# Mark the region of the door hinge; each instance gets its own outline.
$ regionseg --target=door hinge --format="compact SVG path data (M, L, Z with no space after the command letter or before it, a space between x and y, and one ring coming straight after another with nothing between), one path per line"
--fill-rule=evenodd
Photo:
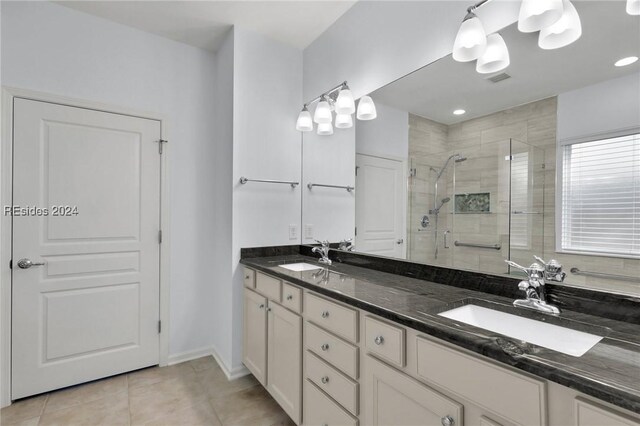
M159 148L159 154L162 154L163 152L163 144L168 143L168 140L160 139L156 142L158 142Z
M355 168L355 176L358 176L358 169L361 167L357 166Z
M357 227L355 227L354 236L357 236Z
M162 327L160 319L158 322L158 333L160 334L162 330Z
M162 230L159 230L158 236L158 240L159 244L162 243L163 236L162 235Z
M9 265L9 269L13 270L12 269L12 261L10 258Z

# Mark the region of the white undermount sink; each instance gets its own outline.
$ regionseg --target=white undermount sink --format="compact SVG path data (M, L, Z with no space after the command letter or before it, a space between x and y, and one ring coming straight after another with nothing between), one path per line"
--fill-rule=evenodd
M580 357L598 343L603 337L592 334L522 317L475 305L470 304L438 314L441 316L504 335L573 356Z
M322 267L320 266L307 263L293 263L291 264L286 264L278 265L281 267L292 271L299 272L312 270L321 269Z

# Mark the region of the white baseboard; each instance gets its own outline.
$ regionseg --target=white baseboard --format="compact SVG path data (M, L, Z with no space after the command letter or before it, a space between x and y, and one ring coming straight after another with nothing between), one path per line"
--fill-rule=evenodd
M234 380L247 375L251 372L243 365L230 369L222 360L213 346L210 346L194 350L171 355L168 357L168 365L173 365L188 361L207 356L212 356L225 374L228 380Z

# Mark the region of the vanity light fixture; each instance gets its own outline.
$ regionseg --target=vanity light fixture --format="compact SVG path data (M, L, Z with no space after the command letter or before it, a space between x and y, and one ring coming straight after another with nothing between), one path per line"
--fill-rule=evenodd
M349 88L346 82L344 82L339 92L335 104L335 111L337 115L350 115L356 112L355 102L352 93Z
M482 23L473 11L477 8L477 4L467 9L467 14L464 18L461 24L455 39L453 49L453 59L459 62L465 62L472 61L479 58L485 51L487 43L487 37Z
M377 117L377 113L375 105L371 97L367 95L361 97L358 104L357 113L357 118L364 121L371 120L375 119Z
M554 24L562 17L564 8L563 0L522 0L518 21L518 29L522 32L536 32Z
M316 108L314 115L314 122L319 124L328 123L332 123L332 115L330 106L328 101L328 97L326 95L322 95L321 99Z
M353 126L353 122L352 115L350 114L336 114L335 123L335 127L340 129L345 128L349 128Z
M483 55L477 60L476 67L476 71L479 73L486 74L498 72L508 67L510 63L509 52L506 44L500 34L496 33L488 36L487 39L487 46Z
M575 6L568 0L563 0L563 12L561 17L556 23L544 28L540 31L538 43L539 47L546 50L564 47L574 42L579 39L582 33L581 21Z
M296 124L296 130L303 132L313 131L313 120L310 113L307 108L306 103L303 108L298 117Z
M640 15L640 0L627 0L626 7L626 12L630 15Z
M622 67L633 64L637 61L638 61L638 57L634 56L629 56L631 57L626 57L616 61L614 65L617 67Z
M332 135L333 133L333 127L331 122L327 123L322 123L318 124L317 133L319 135L323 136L328 135Z
M332 135L334 131L334 127L340 129L344 129L353 127L354 120L352 115L356 112L356 117L360 120L371 120L377 117L375 105L370 96L363 96L356 107L353 95L346 81L340 84L327 91L308 102L304 104L302 110L299 114L296 124L296 130L303 132L308 132L314 130L314 122L318 124L317 135ZM318 103L312 118L308 110L308 106L316 102ZM335 112L335 127L333 121L333 112Z
M457 109L453 111L453 114L456 115L462 115L466 113L467 112L463 109Z

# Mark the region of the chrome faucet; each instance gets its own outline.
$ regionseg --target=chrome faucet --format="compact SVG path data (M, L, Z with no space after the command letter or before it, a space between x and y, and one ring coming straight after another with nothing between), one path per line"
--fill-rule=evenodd
M527 275L528 279L521 281L518 285L519 289L524 291L526 295L525 299L514 300L513 305L556 315L560 313L559 308L548 303L546 294L545 283L551 281L562 282L566 275L562 270L562 265L557 261L552 259L547 263L539 257L534 256L539 263L535 262L528 267L524 267L510 260L505 261L508 265L521 270Z
M347 239L343 240L339 243L339 250L348 251L355 251L355 245L352 238Z
M320 263L326 264L331 266L332 262L329 258L329 249L330 249L329 245L330 245L329 241L321 241L317 240L315 241L321 245L320 247L313 247L312 251L313 253L317 253L321 255L321 258L317 261Z

